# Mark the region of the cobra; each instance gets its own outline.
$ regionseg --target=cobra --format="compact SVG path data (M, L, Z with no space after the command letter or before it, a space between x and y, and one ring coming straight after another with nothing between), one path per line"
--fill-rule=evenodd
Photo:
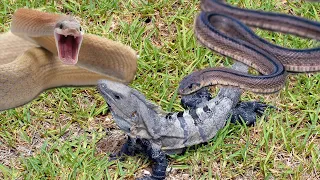
M13 15L13 19L11 25L12 32L5 33L0 35L0 100L0 110L3 110L20 106L34 99L38 94L47 89L56 87L77 86L87 86L96 85L98 79L105 78L126 84L132 81L135 75L137 67L137 56L135 51L131 48L119 42L112 41L105 38L90 34L83 34L81 27L75 19L69 16L43 12L30 9L18 9Z

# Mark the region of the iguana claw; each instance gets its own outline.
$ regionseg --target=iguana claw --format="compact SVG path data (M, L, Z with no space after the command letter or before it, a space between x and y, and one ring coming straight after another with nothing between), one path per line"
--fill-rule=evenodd
M247 125L253 125L256 121L256 117L258 116L262 116L266 108L275 108L276 110L276 107L271 105L267 105L262 103L253 101L254 102L242 102L238 103L231 113L231 123L242 122L241 119L242 118L244 122L246 122Z

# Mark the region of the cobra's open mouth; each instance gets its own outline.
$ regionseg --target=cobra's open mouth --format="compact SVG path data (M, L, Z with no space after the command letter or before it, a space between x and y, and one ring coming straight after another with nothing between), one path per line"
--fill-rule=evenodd
M77 36L59 34L55 32L54 34L55 36L56 45L58 52L58 56L61 61L65 64L73 65L77 63L78 59L79 52L83 37L83 35L82 34Z

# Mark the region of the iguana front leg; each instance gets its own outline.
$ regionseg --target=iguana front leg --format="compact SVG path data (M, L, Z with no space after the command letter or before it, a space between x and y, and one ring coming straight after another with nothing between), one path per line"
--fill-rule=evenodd
M150 176L145 175L144 177L140 178L137 179L140 180L160 180L165 179L166 173L166 169L168 165L168 161L165 154L161 149L161 147L155 144L148 140L144 139L137 139L137 144L141 144L140 145L144 151L144 152L151 160L155 162L155 163L152 168L152 175Z
M142 153L147 155L151 160L155 162L154 166L152 168L152 175L150 176L146 175L140 178L137 179L140 180L160 180L165 179L166 169L168 165L168 161L167 161L165 153L160 149L161 147L154 144L148 140L144 139L136 139L128 137L128 138L127 142L123 145L121 149L118 153L110 155L110 161L115 160L122 157L124 155L133 156L137 153Z
M135 142L135 139L133 139L129 137L128 138L128 139L126 143L124 144L123 145L120 151L116 153L110 155L109 157L109 161L115 160L122 157L123 155L134 156L136 151L137 151L138 148ZM121 158L120 160L122 160Z

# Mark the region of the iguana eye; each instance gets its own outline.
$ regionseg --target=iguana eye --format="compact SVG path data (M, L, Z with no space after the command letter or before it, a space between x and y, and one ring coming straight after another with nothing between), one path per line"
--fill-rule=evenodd
M115 97L115 99L119 100L120 98L120 96L118 95L113 96Z

